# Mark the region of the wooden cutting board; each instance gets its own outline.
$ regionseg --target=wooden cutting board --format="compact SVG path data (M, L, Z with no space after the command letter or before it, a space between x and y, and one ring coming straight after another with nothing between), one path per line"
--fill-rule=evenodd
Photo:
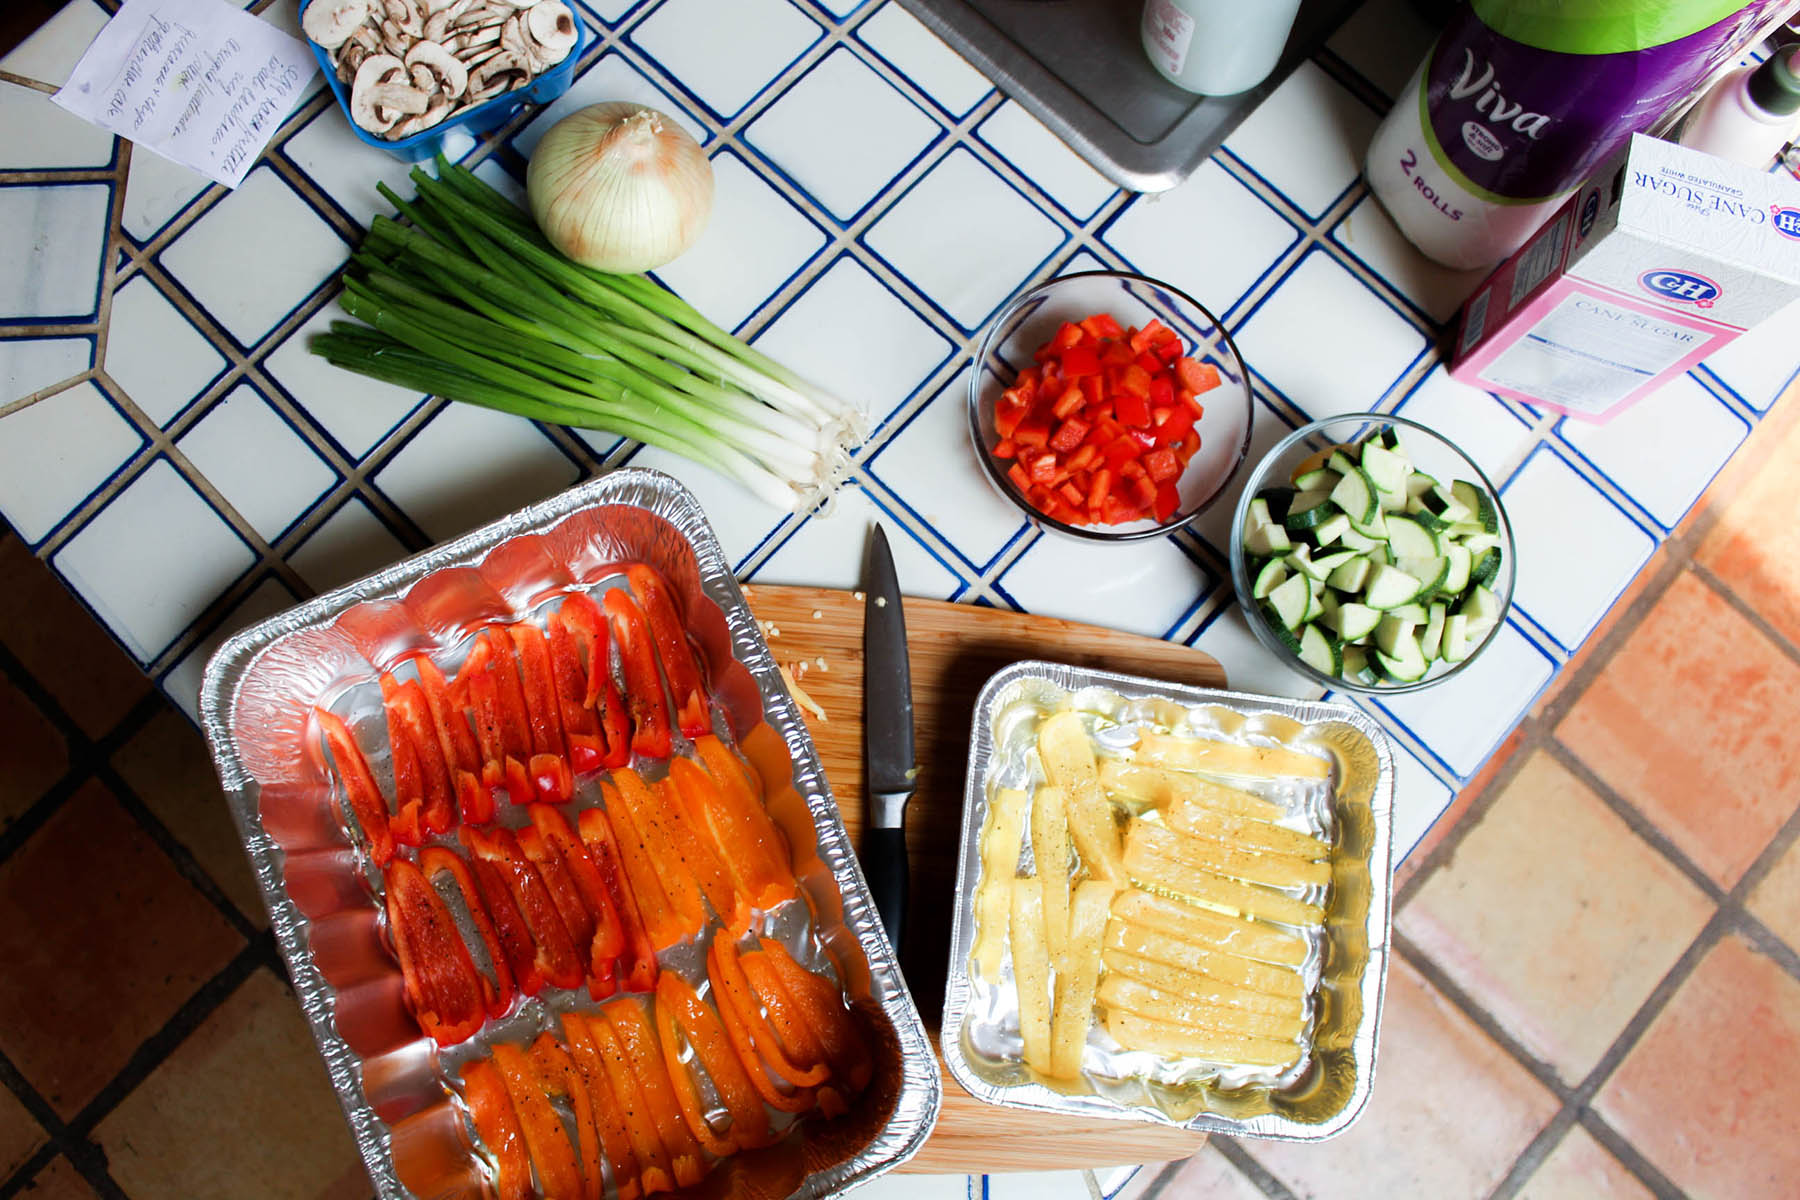
M903 969L936 1047L947 967L971 718L978 690L996 670L1022 659L1043 659L1156 677L1194 686L1224 687L1226 675L1217 661L1200 651L1154 639L1072 622L969 605L908 598L904 602L914 698L918 789L906 813L912 888L901 955ZM973 1098L945 1072L941 1120L924 1148L902 1170L946 1173L1044 1170L1172 1160L1195 1153L1204 1136L1145 1124L1080 1119L990 1105ZM846 591L751 584L743 589L753 611L765 625L776 660L793 671L796 662L811 664L799 682L827 713L807 721L847 827L859 841L862 817L862 602Z

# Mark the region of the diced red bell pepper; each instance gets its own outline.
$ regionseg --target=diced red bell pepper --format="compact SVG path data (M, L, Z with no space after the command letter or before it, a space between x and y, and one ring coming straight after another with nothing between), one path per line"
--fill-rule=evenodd
M1020 423L1030 412L1030 405L1016 400L1008 400L1009 393L1003 393L995 408L995 422L996 432L1003 438L1009 439L1013 438Z
M1138 457L1157 446L1156 439L1153 430L1146 429L1132 429L1128 431L1127 436L1139 449Z
M1167 409L1175 403L1175 385L1165 374L1159 373L1153 375L1150 382L1150 393L1148 398L1152 409Z
M1180 443L1194 427L1194 414L1186 408L1179 406L1170 410L1168 416L1155 430L1155 441L1158 446L1166 446Z
M1087 506L1091 511L1101 508L1110 491L1113 479L1113 472L1105 467L1093 472L1086 500Z
M1171 483L1164 483L1158 487L1153 509L1157 522L1164 522L1168 521L1180 507L1180 499L1176 487Z
M710 707L698 663L675 605L670 587L660 574L646 564L638 563L627 568L627 577L645 615L675 702L677 726L685 737L695 738L711 730Z
M1004 438L994 446L993 456L1001 459L1011 459L1016 453L1016 444L1009 438Z
M1098 518L1102 523L1113 525L1128 523L1142 518L1142 510L1125 502L1118 497L1109 494L1104 500L1099 510Z
M1087 335L1081 327L1073 323L1064 321L1052 339L1051 346L1055 355L1059 358L1068 350L1084 341Z
M465 827L458 832L477 864L486 864L496 872L529 931L534 951L531 961L523 972L517 963L512 964L522 990L533 996L545 983L562 988L578 987L586 973L554 898L533 864L524 854L512 832L504 827L482 832ZM476 871L477 884L483 883L483 872Z
M1100 449L1091 440L1084 440L1083 444L1072 453L1064 464L1071 473L1086 470L1100 458Z
M1100 358L1103 366L1108 367L1121 367L1135 361L1135 353L1125 341L1115 341L1108 344L1101 352Z
M1149 426L1151 421L1150 409L1145 396L1128 392L1120 392L1114 399L1115 410L1118 420L1128 427L1145 428Z
M578 820L578 836L588 851L618 920L623 937L624 948L622 952L628 988L639 991L648 990L653 984L658 972L656 950L622 865L616 839L605 812L599 809L583 810Z
M464 1097L468 1102L479 1137L496 1164L497 1174L496 1184L499 1200L532 1200L535 1191L529 1154L523 1132L500 1073L491 1061L484 1058L467 1062L461 1069Z
M1154 505L1157 487L1156 483L1145 474L1140 474L1130 480L1129 491L1129 502L1138 509L1150 509Z
M1007 478L1022 492L1028 492L1032 485L1024 469L1018 462L1014 462L1007 470Z
M1100 313L1091 316L1080 322L1083 329L1095 340L1117 339L1123 336L1124 330L1110 314Z
M469 868L459 856L445 846L430 846L420 851L419 868L435 888L439 875L448 874L459 892L471 924L482 941L490 970L483 978L483 992L488 1016L496 1018L503 1016L510 1008L516 992L516 985L509 967L506 952Z
M1119 379L1119 389L1127 394L1147 401L1150 393L1150 373L1135 362L1121 369Z
M1081 446L1090 428L1088 424L1075 417L1070 417L1059 426L1049 441L1050 449L1060 454L1071 454Z
M1076 481L1070 481L1063 484L1058 490L1063 499L1071 505L1080 507L1085 504L1085 493Z
M1158 319L1153 317L1146 325L1132 334L1128 340L1134 355L1144 353L1157 343L1160 332L1166 329Z
M1088 395L1078 383L1071 382L1051 407L1050 414L1054 420L1061 421L1071 416L1082 408L1088 402Z
M372 861L379 867L384 867L394 859L395 841L390 827L388 805L357 743L342 719L324 708L315 708L314 712L344 788L348 815L361 832Z
M1221 379L1216 366L1210 363L1201 363L1189 357L1184 356L1174 359L1174 367L1179 381L1182 386L1197 394L1203 393L1219 386Z
M443 757L451 776L461 818L464 822L482 824L494 819L493 795L480 783L481 761L479 749L465 710L451 702L449 685L441 671L429 657L421 653L412 658L438 736Z
M632 753L649 758L667 758L672 751L672 734L668 706L655 656L655 648L642 610L627 592L616 588L606 593L602 606L611 623L614 640L618 646L625 680L624 697L632 719Z
M614 863L611 886L595 858L559 809L548 805L533 805L530 812L535 830L559 855L591 922L593 932L587 947L589 954L589 991L593 999L602 999L616 989L616 962L626 950L626 933L612 895L618 878ZM650 977L632 980L641 991L650 985ZM650 962L654 965L654 951L650 951ZM648 949L647 938L642 948Z
M1045 414L1033 412L1017 424L1011 435L1015 442L1022 447L1042 447L1047 443L1050 430L1049 417Z
M1142 447L1129 436L1123 436L1116 439L1106 447L1103 456L1108 468L1117 471L1125 464L1138 458L1143 452Z
M1164 447L1151 451L1144 456L1142 461L1149 478L1157 484L1176 478L1181 473L1182 467L1174 451Z
M1071 347L1062 354L1059 361L1062 375L1066 378L1077 378L1095 375L1100 372L1101 366L1098 354L1092 342Z
M1057 472L1057 459L1054 452L1046 450L1031 456L1025 463L1025 472L1029 481L1034 484L1042 484L1047 485L1054 482Z
M423 1032L442 1046L459 1043L476 1034L486 1020L482 978L474 967L447 907L418 867L403 859L394 860L383 870L389 928L401 966L405 996Z

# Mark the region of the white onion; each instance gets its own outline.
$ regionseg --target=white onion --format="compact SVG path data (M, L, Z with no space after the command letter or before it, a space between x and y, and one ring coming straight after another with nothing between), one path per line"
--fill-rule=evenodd
M698 239L711 213L714 189L712 169L699 144L668 115L629 102L610 102L584 108L558 121L542 138L530 159L527 177L529 207L541 230L556 248L574 261L608 272L629 273L651 270L676 258Z

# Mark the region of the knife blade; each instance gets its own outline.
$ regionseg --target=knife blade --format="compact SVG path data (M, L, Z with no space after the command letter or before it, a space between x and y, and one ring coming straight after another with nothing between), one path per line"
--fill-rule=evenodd
M883 528L875 524L864 577L864 745L866 826L862 850L863 870L892 948L899 955L909 879L904 827L905 807L915 788L913 703L903 607L892 556Z

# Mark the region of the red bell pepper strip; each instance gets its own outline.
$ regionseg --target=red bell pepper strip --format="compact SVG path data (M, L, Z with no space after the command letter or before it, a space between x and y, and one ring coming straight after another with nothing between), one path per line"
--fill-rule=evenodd
M495 662L494 640L485 632L475 640L459 674L453 692L466 689L468 704L483 760L482 779L493 795L505 791L514 804L528 803L534 794L525 766L529 753L529 734L509 733L510 724L502 698L502 672Z
M667 949L690 934L699 932L699 926L689 927L672 902L663 882L663 872L642 831L633 819L612 781L601 784L605 808L601 818L612 835L630 895L635 899L652 945L659 951ZM590 826L599 824L589 813L601 810L589 809L582 812L579 819L579 828L584 841L593 847L595 838L590 837Z
M323 733L345 793L345 801L354 824L360 829L372 860L377 867L385 867L394 858L395 842L390 828L387 802L380 790L357 743L342 719L325 709L316 707L314 713Z
M715 950L722 937L715 937L708 955L708 968L713 997L722 1023L737 1058L756 1091L768 1105L780 1111L797 1114L808 1111L815 1106L815 1093L812 1087L794 1086L791 1091L782 1091L771 1078L756 1048L756 1040L741 1006L755 1003L745 984L739 993L726 987Z
M570 1109L575 1129L582 1185L582 1200L601 1200L604 1178L601 1160L603 1152L596 1118L591 1097L571 1056L563 1048L552 1033L544 1032L532 1044L529 1051L529 1061L540 1088L548 1097L564 1099Z
M670 774L664 782L665 789L677 800L688 824L708 835L739 895L749 904L766 910L795 895L795 880L786 862L785 847L766 841L764 826L747 813L741 796L721 786L705 769L687 758L672 759Z
M617 960L626 951L626 936L607 882L593 856L560 810L550 805L532 805L530 811L535 832L559 855L591 921L592 931L589 942L589 991L594 1000L602 999L616 991ZM643 945L653 969L654 957L646 939ZM653 973L643 981L646 989L653 978Z
M515 900L504 874L495 864L477 856L471 856L467 865L477 885L501 947L503 958L519 992L531 997L541 992L546 982L537 964L537 951L528 925Z
M601 765L609 769L625 765L630 759L631 722L630 714L612 672L610 642L610 625L596 604L585 593L568 595L552 620L564 627L574 639L586 664L585 672L586 682L585 705L595 713L603 736L604 758Z
M465 1063L461 1071L464 1097L468 1102L478 1135L495 1162L497 1170L497 1189L499 1200L533 1200L535 1192L527 1146L503 1080L494 1064L485 1058Z
M600 809L583 810L578 819L578 835L591 858L618 920L623 940L627 987L637 991L648 991L658 975L656 949L623 866L616 838L605 812Z
M600 769L606 756L606 744L598 720L586 700L588 674L585 653L576 634L563 619L560 611L547 618L546 627L549 656L561 723L571 765L576 773L584 774Z
M619 1200L637 1200L642 1194L638 1162L619 1100L616 1096L589 1030L587 1018L579 1014L564 1013L561 1018L563 1042L588 1095L596 1127L605 1149Z
M691 984L674 972L664 972L657 980L654 1011L667 1069L691 1131L706 1150L721 1157L739 1150L763 1147L773 1140L768 1115L742 1063L737 1058L719 1016L699 996ZM732 1121L725 1137L713 1132L689 1071L679 1056L680 1039L685 1039Z
M391 743L403 738L409 743L414 762L415 777L420 788L418 823L426 833L445 833L455 824L455 805L452 779L442 751L431 709L424 689L418 681L399 682L390 674L384 672L380 679ZM396 806L404 814L408 804L402 803Z
M492 1048L492 1060L498 1069L519 1121L545 1200L582 1200L583 1186L575 1150L570 1145L562 1122L538 1082L524 1050L510 1043L496 1043Z
M672 597L672 590L662 576L646 564L638 563L627 567L627 577L647 620L674 698L678 727L685 736L692 738L712 730L708 698L697 662Z
M512 966L523 990L534 996L544 983L561 988L579 987L586 972L549 889L529 859L524 855L511 831L503 828L484 831L463 827L459 832L477 864L486 864L498 875L528 930L535 951L528 969L522 973L516 961ZM477 870L478 884L484 876Z
M585 966L594 931L594 922L560 854L535 827L527 826L515 831L515 836L521 850L537 870L561 918L573 945Z
M389 928L401 966L404 990L422 1030L441 1046L462 1042L478 1031L486 1019L482 979L472 963L447 907L417 866L398 858L383 871Z
M547 641L542 631L528 622L518 622L509 627L519 673L531 738L529 769L538 798L549 803L564 803L573 797L573 784L561 720L560 709Z
M609 808L617 827L621 821L631 824L655 869L664 891L688 935L697 934L707 923L706 901L710 898L700 881L700 870L715 871L724 876L714 856L707 852L704 865L696 841L665 803L634 771L624 768L612 772L612 781L622 805L616 813ZM727 921L737 915L726 883L724 907L716 910Z
M801 966L781 942L761 937L759 943L775 973L801 1010L802 1018L819 1036L836 1082L847 1083L852 1091L860 1091L872 1077L873 1067L866 1045L838 988L826 978Z
M799 1086L811 1087L825 1081L829 1073L828 1066L816 1057L808 1066L801 1065L783 1044L744 972L736 945L728 934L713 938L709 951L709 970L716 989L733 1003L760 1053L784 1079Z
M623 1114L628 1135L641 1170L640 1177L644 1195L673 1190L675 1179L671 1162L613 1026L602 1015L588 1015L583 1019L610 1086L619 1111Z
M435 888L438 875L448 873L460 893L471 922L483 944L489 965L489 974L483 976L483 992L486 1009L490 1017L501 1018L510 1008L517 989L502 942L467 864L451 850L443 846L430 846L420 851L419 868Z
M632 750L635 755L651 758L667 758L671 752L672 738L668 708L647 622L639 606L625 590L614 588L604 598L604 609L611 622L614 638L618 645L625 679L625 700L632 717Z
M705 1176L705 1166L700 1146L684 1121L653 1029L638 1001L627 997L607 1004L602 1011L624 1051L644 1101L671 1162L676 1183L682 1187L692 1186Z
M449 684L439 668L424 653L413 657L421 687L439 739L442 756L450 773L462 821L483 825L494 818L492 794L480 782L481 762L479 749L464 710L451 702Z
M390 713L387 723L395 799L394 812L390 820L390 831L397 845L417 846L422 844L426 836L423 813L425 801L421 767L415 746L407 730Z

